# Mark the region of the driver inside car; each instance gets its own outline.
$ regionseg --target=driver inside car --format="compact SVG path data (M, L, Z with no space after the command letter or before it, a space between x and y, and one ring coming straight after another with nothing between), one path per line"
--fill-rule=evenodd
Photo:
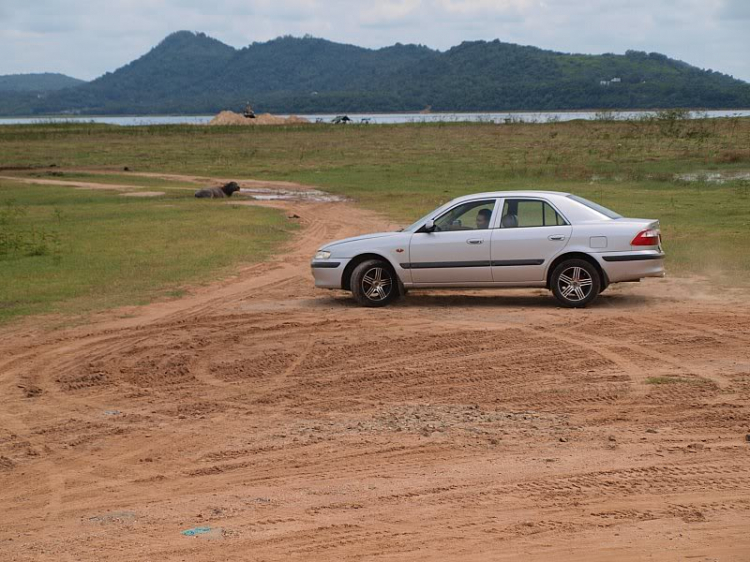
M485 229L489 228L489 225L492 214L492 211L489 209L482 209L478 211L476 218L476 225L477 229Z

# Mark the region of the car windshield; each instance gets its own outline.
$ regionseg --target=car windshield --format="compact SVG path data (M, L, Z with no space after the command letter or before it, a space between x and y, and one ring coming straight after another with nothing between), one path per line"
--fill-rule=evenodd
M402 231L407 232L413 232L415 231L425 224L426 221L434 216L442 207L442 206L438 208L425 215L410 225L400 230Z
M623 216L605 207L581 197L572 194L567 196L569 198L585 206L598 212L611 219L616 219L621 218Z

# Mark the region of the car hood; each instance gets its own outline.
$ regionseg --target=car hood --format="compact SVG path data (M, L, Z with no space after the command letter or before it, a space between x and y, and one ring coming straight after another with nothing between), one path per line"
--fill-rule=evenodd
M349 243L372 239L379 238L389 237L401 234L400 232L383 232L379 233L376 233L348 238L329 243L325 245L320 249L327 250L333 247Z

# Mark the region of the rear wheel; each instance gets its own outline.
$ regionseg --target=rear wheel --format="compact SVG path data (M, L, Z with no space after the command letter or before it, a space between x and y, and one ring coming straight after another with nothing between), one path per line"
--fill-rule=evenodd
M360 264L353 270L350 282L350 286L355 300L362 306L373 307L385 306L394 300L399 295L398 280L387 263L380 260L367 260Z
M584 307L593 301L599 294L602 286L599 274L595 267L587 261L579 259L571 259L560 263L555 269L552 274L550 286L556 299L565 307Z

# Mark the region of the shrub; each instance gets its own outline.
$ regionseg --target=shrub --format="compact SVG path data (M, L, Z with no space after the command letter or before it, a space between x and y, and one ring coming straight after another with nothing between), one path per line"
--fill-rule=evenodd
M727 150L719 153L715 158L715 163L728 164L744 162L750 162L750 151L732 150Z

